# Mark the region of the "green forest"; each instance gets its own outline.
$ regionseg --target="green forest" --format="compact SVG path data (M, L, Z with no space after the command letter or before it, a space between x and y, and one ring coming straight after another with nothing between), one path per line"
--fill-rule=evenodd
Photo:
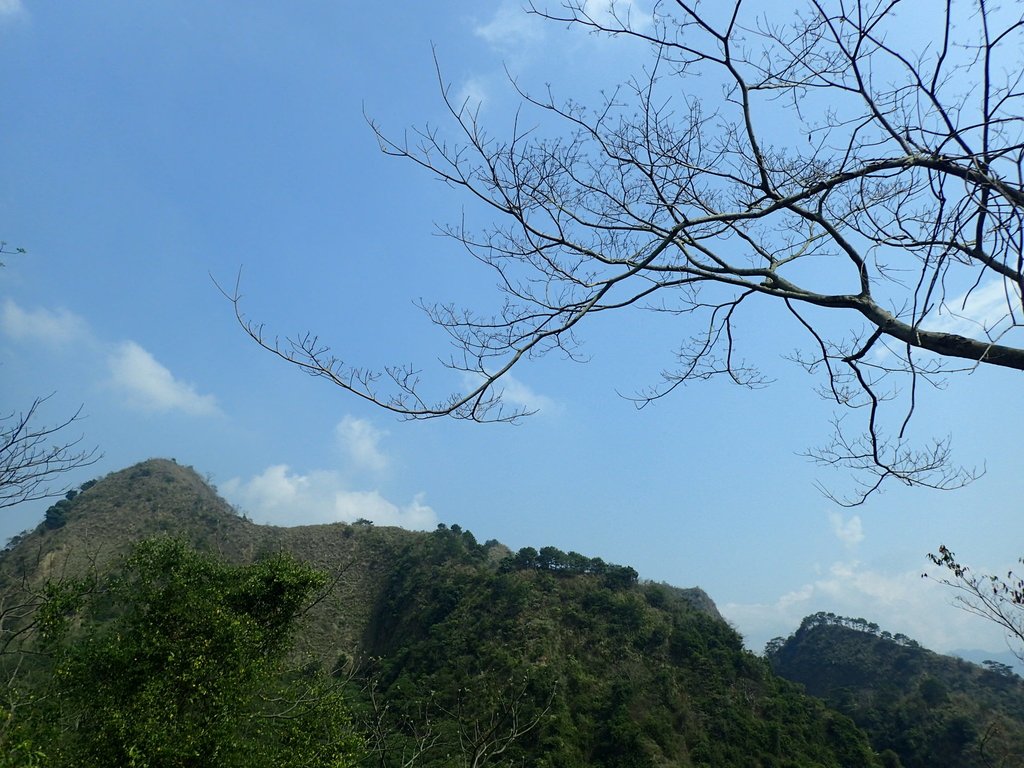
M915 768L938 765L950 765L975 767L1020 765L1024 759L1024 681L1006 665L992 660L981 666L931 652L904 635L892 635L867 621L820 613L807 617L790 638L771 640L765 653L775 672L804 686L806 691L851 718L870 735L872 746L892 764Z
M0 506L14 535L0 553L0 768L1024 768L1024 587L1019 558L1019 378L1024 362L1024 3L830 0L784 3L586 0L408 3L0 3L8 153L0 158L2 237L0 241L0 352L6 399L0 414ZM732 617L765 634L828 602L902 621L938 647L1007 645L1006 655L977 664L937 653L874 619L818 611L756 653L704 590L644 579L644 569L720 589ZM84 476L157 453L196 456L212 474L156 458L80 483ZM953 501L902 496L972 487L989 469L1005 478ZM448 422L518 424L539 415L528 432L472 434ZM939 594L985 626L946 623L929 602ZM364 413L440 425L393 435ZM341 395L351 410L294 385L291 373ZM510 540L481 541L444 511ZM920 561L933 593L905 588ZM591 391L616 392L625 408L592 400ZM593 363L575 379L568 363Z
M421 534L363 523L286 528L255 525L236 513L190 468L155 459L87 484L54 506L39 527L11 540L0 561L3 597L1 661L7 683L0 732L3 766L598 766L610 768L669 766L1012 766L1024 743L1024 693L1020 679L1008 670L988 669L933 654L903 636L892 637L869 622L821 614L808 618L792 637L771 642L764 658L749 652L703 591L643 581L635 569L547 546L512 552L497 541L482 542L455 524Z

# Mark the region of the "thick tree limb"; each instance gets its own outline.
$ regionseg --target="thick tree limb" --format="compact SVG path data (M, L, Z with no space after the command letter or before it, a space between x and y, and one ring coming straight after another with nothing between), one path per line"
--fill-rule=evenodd
M440 92L462 141L455 144L430 125L398 140L371 122L384 153L412 161L483 207L490 217L479 231L462 222L443 231L494 274L503 297L493 314L481 316L449 306L426 306L428 317L448 332L454 349L447 366L478 376L479 386L441 398L424 397L417 367L400 365L377 372L349 366L313 334L280 340L243 315L238 288L230 295L239 321L256 342L301 369L405 417L511 421L525 414L501 404L502 377L527 360L556 350L575 360L580 334L592 316L638 307L678 315L683 339L677 367L639 400L654 400L690 381L720 376L757 387L766 381L740 354L735 320L773 301L781 302L811 345L794 357L808 372L826 379L819 392L868 418L849 434L851 420L837 417L835 438L808 453L818 461L869 473L860 491L845 501L856 504L888 480L940 488L959 487L977 474L951 464L948 438L912 445L909 432L923 382L939 385L942 376L987 365L1024 372L1024 14L964 0L936 9L911 1L808 0L788 22L756 15L740 2L705 8L679 0L655 3L650 17L598 13L581 0L566 0L559 11L530 4L532 14L650 48L652 64L593 109L512 83L524 104L503 140L484 129L478 112L457 101L439 73ZM924 47L905 35L907 24L933 18L936 44ZM992 297L984 315L972 314L972 300ZM537 125L523 128L532 111Z

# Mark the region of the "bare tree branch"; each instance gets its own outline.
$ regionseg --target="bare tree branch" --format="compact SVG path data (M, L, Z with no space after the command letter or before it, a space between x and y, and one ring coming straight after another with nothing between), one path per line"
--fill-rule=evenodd
M81 408L65 420L49 425L38 424L37 416L39 409L52 395L34 399L26 410L0 417L0 508L10 507L23 502L63 495L67 487L52 484L62 475L73 470L94 464L101 457L96 448L84 449L80 447L83 437L66 440L60 434L81 419Z
M683 339L675 368L638 400L652 401L691 381L722 376L746 387L767 382L739 351L735 319L781 303L811 347L792 356L806 371L824 379L817 391L864 417L850 433L851 420L836 416L834 438L807 454L821 463L868 473L859 492L842 501L857 504L888 481L939 488L958 488L980 473L952 464L948 439L911 443L910 427L923 384L942 386L946 376L985 365L1024 371L1024 113L1024 14L1016 7L996 9L985 2L951 1L929 16L934 42L923 45L905 32L921 23L920 9L908 0L806 0L788 22L756 13L740 2L703 6L683 0L655 2L650 17L630 17L625 8L598 13L583 0L564 0L557 9L530 3L529 14L649 48L652 63L592 108L511 82L523 103L504 138L495 138L438 73L441 96L460 141L429 125L396 139L370 121L384 153L411 161L468 197L491 216L479 230L462 221L443 231L496 276L503 299L492 316L444 305L423 308L450 336L453 351L444 365L479 378L471 390L431 399L422 394L419 368L409 365L371 371L349 365L312 333L280 340L244 315L238 285L229 295L240 323L256 342L288 362L404 417L512 421L526 414L502 406L502 377L526 360L555 351L579 360L579 333L600 313L640 309L677 314Z
M101 457L96 448L88 449L80 448L83 436L70 440L54 439L57 434L81 419L81 407L69 419L50 425L41 425L36 422L37 411L53 394L37 398L23 411L0 412L0 510L23 502L63 495L69 487L53 487L53 482L61 475L72 470L93 464ZM0 254L26 254L24 247L9 248L6 242L0 241Z
M955 554L944 545L935 553L929 553L928 558L932 563L945 569L945 573L938 576L922 575L955 590L955 603L964 610L992 622L1003 629L1009 642L1011 652L1024 663L1024 579L1009 570L1005 578L989 574L977 573L957 560Z

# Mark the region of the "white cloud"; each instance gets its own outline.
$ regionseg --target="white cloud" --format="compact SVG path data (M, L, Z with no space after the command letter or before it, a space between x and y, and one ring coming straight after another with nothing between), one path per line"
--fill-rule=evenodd
M456 107L463 108L469 113L473 113L482 107L487 100L488 96L488 89L484 82L483 78L477 77L470 77L461 86L456 96L454 103Z
M1012 323L1010 315L1008 301L1012 302L1016 309L1017 321L1022 322L1019 290L1007 282L1000 280L996 280L965 293L948 302L943 303L938 309L937 314L926 326L931 330L982 338L987 334L994 338L1009 329Z
M952 605L952 592L933 581L921 578L921 571L888 573L872 570L856 560L836 563L821 577L781 596L775 602L754 604L731 603L720 606L721 612L743 632L751 649L760 650L770 637L790 635L804 617L821 610L877 623L883 630L906 635L935 651L944 652L959 648L977 648L996 651L1005 650L1005 642L996 626Z
M108 350L106 358L112 384L125 396L130 404L147 410L166 411L176 410L197 416L219 414L214 396L199 394L192 385L178 380L144 348L134 341L127 341L112 345L97 340L87 322L79 316L65 309L51 310L44 308L26 310L8 298L0 309L0 328L9 337L17 341L55 348L84 345L96 350Z
M388 467L389 461L386 455L381 451L379 443L386 433L377 429L367 420L346 415L335 429L337 437L352 463L356 468L377 472L382 472Z
M501 4L490 20L474 28L474 33L495 49L505 54L522 54L525 48L535 46L545 40L546 28L552 23L535 14L527 13L519 2L506 2ZM580 5L579 18L612 29L623 27L638 31L648 29L653 23L653 14L642 9L636 0L584 0ZM565 13L564 9L558 8L556 13Z
M988 339L1002 343L1009 343L1004 334L1019 328L1024 321L1019 290L1008 282L996 280L965 292L953 299L939 303L920 325L928 331L957 334L980 340ZM873 347L871 354L873 362L881 362L895 354L905 354L900 344L883 337L882 342ZM1013 307L1012 315L1010 301Z
M524 46L538 42L544 37L544 30L541 19L525 12L518 3L503 2L489 22L474 27L474 33L494 48L506 52L520 51Z
M423 501L423 494L418 494L409 502L400 506L386 499L376 490L352 490L346 487L339 473L328 470L315 470L303 475L291 471L286 464L271 466L246 482L236 477L221 485L220 491L232 502L242 507L256 522L285 526L354 521L363 517L381 525L394 525L409 529L431 529L437 525L436 513Z
M584 14L596 23L609 28L623 27L635 30L641 30L650 26L652 22L652 17L650 13L642 10L635 0L584 0L582 7Z
M215 398L210 395L200 395L192 385L178 380L146 350L132 340L117 345L108 360L113 384L129 398L129 403L147 410L164 411L178 410L191 415L200 416L219 414Z
M838 539L846 545L851 547L861 542L864 538L862 523L859 515L854 515L847 522L839 512L831 511L829 514L829 519L834 533Z
M0 319L4 332L13 339L24 342L41 343L50 346L63 346L75 342L87 341L90 337L88 326L82 318L65 309L49 310L41 307L31 311L23 309L10 299L6 299L4 303Z
M15 17L25 13L25 9L21 0L0 0L0 22L5 18Z
M538 393L521 381L510 374L505 374L496 383L495 392L500 392L503 403L510 408L523 409L532 412L556 412L561 410L561 405L548 396ZM471 390L479 386L483 379L479 374L465 373L463 377L463 385L467 390Z
M349 520L365 518L382 525L394 525L410 529L428 529L436 527L437 519L433 509L424 503L425 494L419 493L408 503L400 508L381 496L379 492L375 491L338 491L334 497L334 510L340 519Z
M526 409L530 411L559 411L559 405L552 399L536 392L513 376L507 374L499 380L499 387L502 392L502 400L509 405Z

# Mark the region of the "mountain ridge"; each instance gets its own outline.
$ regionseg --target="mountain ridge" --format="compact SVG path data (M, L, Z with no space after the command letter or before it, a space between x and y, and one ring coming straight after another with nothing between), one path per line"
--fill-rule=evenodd
M157 458L111 474L52 506L38 528L19 537L0 557L0 588L11 590L88 570L116 569L135 542L154 536L173 536L230 561L243 563L285 551L325 572L331 585L307 611L294 651L295 663L351 677L357 722L385 724L396 754L405 754L420 727L433 728L439 747L417 763L427 768L452 764L440 749L497 718L533 718L537 728L518 735L507 756L537 766L628 768L667 766L861 767L878 765L865 735L848 720L774 675L765 661L748 652L704 591L638 581L636 570L550 547L524 548L514 554L494 540L480 545L469 531L445 524L428 533L372 525L339 523L289 528L257 525L238 515L192 468Z
M51 506L40 525L15 537L0 555L0 586L11 581L11 566L37 584L60 572L71 573L90 567L103 567L127 552L131 544L153 535L172 535L184 538L199 549L211 551L234 562L246 562L275 551L286 550L337 577L337 600L358 607L360 592L376 595L382 587L382 575L372 564L397 555L397 550L429 532L411 531L393 526L343 522L287 526L256 524L218 495L215 489L194 468L171 459L151 458L82 485L85 489ZM724 621L712 598L701 588L661 584L675 598ZM493 541L495 558L511 554L509 547ZM340 627L333 628L355 647L360 639ZM368 621L368 610L355 611L364 627ZM30 563L33 551L38 562Z
M956 657L935 653L902 634L892 635L871 622L821 612L806 618L791 636L770 641L765 654L774 671L854 720L868 734L877 752L890 755L890 765L917 768L940 765L950 768L986 768L991 765L1013 768L1024 766L1024 681L1007 667L987 668Z

